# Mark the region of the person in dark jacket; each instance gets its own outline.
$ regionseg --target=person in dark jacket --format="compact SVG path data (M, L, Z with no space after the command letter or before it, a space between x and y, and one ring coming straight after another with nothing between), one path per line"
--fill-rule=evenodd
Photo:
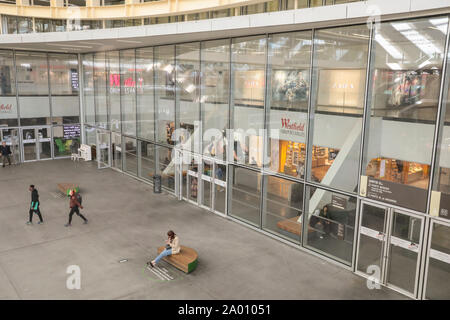
M84 220L84 224L88 224L88 220L81 214L79 210L80 208L83 209L83 207L79 201L78 200L77 194L75 190L71 190L69 196L70 194L70 206L69 221L66 225L65 223L65 227L67 227L71 226L72 217L75 212L78 216L79 216Z
M29 186L29 190L31 193L31 203L29 213L29 221L26 223L31 226L32 222L33 213L37 214L40 220L37 224L41 224L43 223L43 219L39 208L40 203L39 200L39 196L38 191L33 184Z
M1 146L0 147L0 152L2 156L3 160L2 158L3 167L5 167L6 160L8 160L9 165L11 165L11 157L10 159L11 152L10 148L8 145L7 146L5 141L3 141Z

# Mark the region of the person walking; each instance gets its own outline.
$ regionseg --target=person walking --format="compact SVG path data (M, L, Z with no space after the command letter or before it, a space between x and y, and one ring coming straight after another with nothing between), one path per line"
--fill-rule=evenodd
M168 238L166 241L166 247L153 261L147 262L147 265L151 265L149 266L154 267L163 257L168 256L174 254L178 254L180 251L180 244L178 236L174 233L175 232L171 230L167 232Z
M6 145L6 143L7 142L3 141L1 146L0 147L0 152L3 159L2 160L3 167L5 167L6 160L8 160L9 166L11 166L11 159L10 157L11 153L10 146Z
M84 224L88 224L88 219L87 219L80 213L79 208L83 209L83 207L78 199L77 194L77 193L74 189L72 190L71 190L69 194L70 196L70 205L69 222L64 226L67 227L71 226L72 217L74 213L75 213L84 220Z
M40 211L39 204L40 206L39 197L38 191L33 184L29 186L29 190L31 193L31 203L29 213L29 221L26 223L31 226L32 222L33 213L37 214L40 220L37 224L41 224L43 223L43 219Z

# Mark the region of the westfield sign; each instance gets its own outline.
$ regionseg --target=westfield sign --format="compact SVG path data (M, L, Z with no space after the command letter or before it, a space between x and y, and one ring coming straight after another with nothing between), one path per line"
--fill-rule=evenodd
M281 121L282 125L282 129L292 130L302 132L304 132L304 129L305 123L301 123L293 122L292 124L290 119L282 118Z
M0 113L11 113L12 109L12 104L1 104L0 107Z
M110 74L109 78L110 88L111 91L116 91L120 90L121 80L120 74ZM125 92L127 93L134 92L136 85L136 81L131 77L126 78L123 83L123 88L125 88ZM139 82L138 87L142 87L143 78L139 78Z

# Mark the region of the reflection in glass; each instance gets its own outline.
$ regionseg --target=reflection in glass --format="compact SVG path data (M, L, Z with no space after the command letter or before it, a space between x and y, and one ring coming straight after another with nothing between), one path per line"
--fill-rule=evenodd
M53 124L79 123L79 97L78 99L79 89L78 60L76 55L62 54L49 54L50 82L50 86L52 98L52 120Z
M281 173L299 178L303 178L305 170L306 144L305 145L306 134L309 88L309 75L311 55L312 31L272 35L269 38L269 70L271 76L270 85L270 105L269 124L270 145L267 149L270 159L270 170Z
M265 74L266 50L266 37L257 37L239 38L233 39L232 46L232 74L233 114L233 127L234 131L232 139L233 143L233 160L238 163L252 165L262 167L263 144L264 112Z
M442 299L446 300L450 299L450 253L450 243L448 239L450 232L450 227L448 226L437 223L433 223L432 228L432 234L431 245L429 255L426 295L426 299Z
M163 143L171 145L175 144L172 138L175 128L175 63L174 58L175 50L175 46L167 46L155 47L154 51L155 89L155 103L157 119L157 132L156 137L157 141Z
M78 154L78 149L81 143L80 134L80 125L66 125L64 126L57 126L53 127L53 142L54 156L57 157L69 156L72 154Z
M194 150L195 146L194 141L194 131L199 130L200 104L200 43L196 43L191 43L176 45L176 78L177 100L177 129L178 134L176 138L176 143L180 144L181 148L196 152L200 151Z
M136 136L136 86L142 86L142 83L136 83L135 66L135 53L134 49L128 50L120 51L120 73L121 95L122 128L122 133L132 136Z
M174 156L171 148L156 146L156 157L158 160L158 164L156 173L161 175L162 185L170 190L170 191L174 192L175 184L175 171Z
M433 141L445 42L445 35L448 21L447 17L442 17L383 23L375 30L372 54L373 54L372 87L370 98L370 121L367 142L367 151L365 155L363 168L366 175L378 179L422 189L428 189ZM426 203L426 193L423 191L422 202ZM414 208L419 211L425 208Z
M308 180L317 182L343 190L351 192L356 192L358 180L359 159L366 72L369 38L369 30L366 25L353 26L319 30L315 32L314 75L314 87L312 101L312 115L313 119L311 123L313 134L311 134L313 148L310 161L311 168Z
M217 41L210 41L202 43L202 50L201 54L202 58L202 73L201 82L202 90L201 103L203 136L203 154L214 157L220 160L226 160L226 129L228 129L229 91L230 69L230 40L219 40Z
M14 126L18 126L18 116L17 101L15 95L16 91L15 78L15 72L13 59L13 55L12 51L0 50L0 97L2 101L0 105L0 125Z
M108 66L108 78L107 82L109 111L110 117L111 130L117 132L121 132L121 96L120 98L121 90L121 82L119 56L119 51L113 51L107 52Z
M97 126L101 128L108 128L107 98L106 93L106 76L107 72L106 67L106 56L105 52L94 53L94 73L95 103L95 121Z
M229 190L229 207L228 211L230 215L245 221L255 226L260 226L260 203L261 193L260 189L261 181L261 174L252 170L234 166L230 166L230 184L231 190Z
M95 100L94 102L95 94L94 81L93 58L93 54L86 54L82 56L83 72L83 78L84 86L83 90L84 98L84 105L83 105L85 117L85 123L93 125L95 122Z
M124 171L133 175L137 175L137 143L136 139L125 137L124 138L124 145L125 151L123 161L123 169Z
M350 265L352 260L353 244L355 224L356 206L357 199L356 198L312 187L306 187L306 204L305 209L307 214L306 225L302 226L304 231L308 230L303 239L306 246L325 253L346 264Z
M263 221L263 229L271 231L283 237L298 243L300 242L301 230L301 218L303 207L303 184L271 176L265 176L264 200Z
M122 137L120 134L112 132L114 133L111 134L112 140L112 166L117 169L122 170Z
M154 78L153 48L136 49L136 69L138 85L137 86L137 123L138 137L154 141L155 139L154 133L155 127L154 91L155 86L153 76Z
M155 146L151 143L143 141L139 141L139 177L147 180L151 180L155 173L156 168L155 167Z

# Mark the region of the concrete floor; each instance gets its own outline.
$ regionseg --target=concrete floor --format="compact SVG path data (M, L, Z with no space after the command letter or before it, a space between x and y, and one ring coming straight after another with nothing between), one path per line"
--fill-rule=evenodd
M221 217L165 194L153 194L151 186L109 169L97 171L96 163L73 163L69 159L25 164L15 167L0 168L0 299L404 299L405 297L387 289L369 290L364 279L346 270ZM185 275L164 263L160 264L174 277L174 281L161 281L145 268L145 262L155 255L157 246L163 245L168 229L173 229L179 236L182 244L195 248L199 254L199 265L193 273ZM81 219L75 215L71 228L64 228L68 215L68 199L58 196L56 184L62 182L75 182L80 184L85 207L82 211L91 223L83 225ZM37 225L36 215L32 226L26 225L30 200L28 184L35 184L39 192L45 225ZM66 267L77 264L81 269L81 290L67 290L66 285ZM118 263L125 257L129 262Z

